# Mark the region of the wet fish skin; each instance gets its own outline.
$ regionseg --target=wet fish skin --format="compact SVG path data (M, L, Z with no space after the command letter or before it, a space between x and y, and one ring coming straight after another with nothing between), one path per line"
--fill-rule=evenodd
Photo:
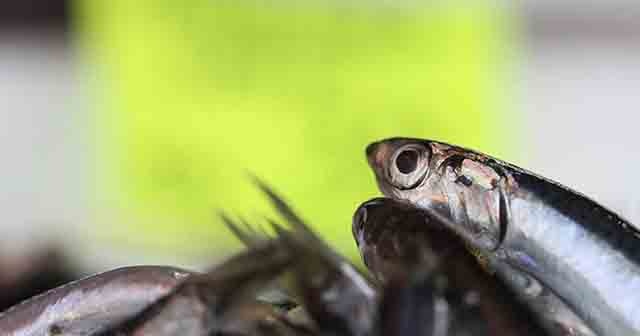
M381 189L386 196L406 201L437 216L470 244L487 254L536 279L563 300L600 335L627 335L640 334L640 295L636 295L640 290L640 233L630 223L587 197L560 184L505 162L475 151L436 141L406 138L391 138L371 144L367 149L367 157ZM391 179L398 172L394 158L409 145L423 152L426 158L418 163L427 172L410 180L411 186L402 185L403 180Z
M14 306L0 315L0 334L15 336L36 336L52 334L77 335L92 335L104 331L143 310L149 305L168 293L192 273L178 268L163 266L131 266L113 270L82 279L56 288Z

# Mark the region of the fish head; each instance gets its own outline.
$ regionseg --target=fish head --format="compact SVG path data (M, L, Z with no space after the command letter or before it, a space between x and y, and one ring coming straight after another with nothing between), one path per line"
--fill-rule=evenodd
M446 260L454 249L463 248L459 237L454 234L435 218L425 212L405 202L387 198L375 198L362 203L354 213L352 225L353 235L361 255L367 267L378 280L384 283L391 278L410 278L410 273L416 269L434 269L442 262Z
M440 142L429 140L406 138L390 138L369 144L366 149L367 160L375 175L379 188L384 195L390 198L403 201L425 211L461 236L472 246L484 250L493 250L497 248L504 237L504 228L501 221L505 219L505 190L502 186L504 180L496 160L474 151Z

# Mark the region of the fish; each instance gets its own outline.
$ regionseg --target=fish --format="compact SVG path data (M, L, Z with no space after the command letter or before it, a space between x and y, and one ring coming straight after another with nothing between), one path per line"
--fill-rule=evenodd
M192 272L169 266L128 266L101 273L60 286L18 304L0 314L0 334L14 336L69 335L93 335L106 331L145 309L176 288L182 281L191 276Z
M463 335L450 333L448 311L441 309L444 298L439 285L430 275L423 272L425 264L415 263L415 272L397 273L390 275L385 285L376 284L374 280L362 274L345 258L336 253L330 246L314 233L286 201L260 180L254 181L266 195L283 220L285 225L271 219L267 219L276 234L276 238L265 238L264 234L254 229L255 225L247 225L245 220L233 221L227 215L220 216L233 233L251 249L266 239L274 241L274 245L284 247L295 260L290 269L292 279L282 291L291 294L300 305L290 311L287 316L291 318L294 311L303 310L307 316L302 320L312 321L316 331L322 335L380 336L389 335L454 336Z
M26 250L19 253L0 253L0 312L5 310L25 300L38 294L82 277L82 272L73 265L63 252L64 248L56 243L46 243L42 246Z
M136 336L148 335L161 336L181 335L186 336L219 335L313 335L304 328L289 322L285 313L272 304L257 299L257 294L260 290L283 272L292 263L292 257L281 244L266 242L234 255L204 273L192 275L166 295L147 307L144 311L130 316L127 320L99 335Z
M547 312L559 307L574 312L581 321L597 335L640 335L640 277L640 233L630 222L588 197L559 183L512 164L474 150L433 140L409 138L389 138L369 144L365 151L368 162L374 173L379 189L387 197L406 202L426 212L463 239L476 254L482 257L493 270L513 287L528 288L517 283L534 283L532 291L544 294L551 306ZM535 294L528 299L530 303L541 303Z
M410 258L405 254L403 259L405 267L401 268L402 272L384 270L385 280L382 284L375 284L372 279L360 274L352 264L338 254L309 228L284 200L263 183L258 181L258 185L266 194L289 228L285 229L279 223L271 223L278 238L286 246L297 259L292 268L295 282L293 290L300 299L301 305L308 313L322 335L382 336L390 335L451 336L465 336L467 320L459 313L456 320L452 320L447 304L448 296L439 273L430 271L437 265L422 257ZM250 246L255 246L255 230L246 230L243 234L238 225L232 223L232 232L240 232L239 238ZM356 213L351 227L364 222L361 215L366 211L361 207ZM513 335L530 335L527 333L514 331ZM494 320L509 316L495 316ZM531 334L543 336L543 333ZM367 264L371 259L364 259ZM475 336L483 336L474 332Z
M372 331L378 308L378 295L369 278L359 272L357 268L335 251L311 229L309 225L299 216L287 202L262 180L254 177L253 182L265 195L282 219L282 223L272 219L266 219L275 232L278 246L283 246L295 260L291 267L292 275L288 290L302 305L324 334L363 336L368 335ZM231 231L235 232L248 246L255 245L255 235L248 233L238 235L238 225L232 226ZM250 240L245 237L254 237Z
M182 335L187 336L216 335L251 335L296 336L333 335L372 336L379 306L377 293L370 280L314 233L281 197L265 184L259 183L260 187L281 215L282 221L267 219L276 234L273 238L242 219L236 221L222 213L221 218L232 232L247 246L246 250L232 255L204 272L195 272L167 266L132 266L105 272L58 287L11 308L0 316L0 334L15 336L57 335L100 336Z
M238 254L202 273L169 266L131 266L118 268L62 285L23 302L0 314L0 334L14 336L69 335L76 336L103 336L172 335L197 336L215 333L221 335L293 335L316 335L308 327L288 318L281 301L273 302L258 298L256 293L272 279L280 275L293 259L286 247L280 243L269 242L264 244L256 244L253 248Z
M485 271L460 238L426 213L406 203L388 198L375 198L362 203L354 213L352 225L353 235L365 264L379 282L386 284L385 293L392 293L398 302L390 312L381 315L393 317L412 306L412 300L404 296L416 298L421 293L440 293L439 305L446 307L449 317L439 319L448 324L448 335L538 336L545 335L567 335L555 326L554 333L547 333L533 314L499 278ZM405 283L409 280L420 285L407 288L398 287L398 283ZM405 325L401 323L386 323L392 326ZM390 334L405 334L398 331Z

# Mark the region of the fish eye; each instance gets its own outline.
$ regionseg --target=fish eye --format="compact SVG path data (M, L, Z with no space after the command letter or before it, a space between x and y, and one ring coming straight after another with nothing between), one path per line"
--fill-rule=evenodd
M426 174L428 168L429 152L425 147L413 144L409 144L397 149L391 159L388 172L389 174L391 184L400 189L410 189L418 185L422 180Z
M400 152L396 158L395 162L396 168L397 166L398 171L404 174L409 174L413 172L417 169L418 164L419 154L415 149L407 149Z

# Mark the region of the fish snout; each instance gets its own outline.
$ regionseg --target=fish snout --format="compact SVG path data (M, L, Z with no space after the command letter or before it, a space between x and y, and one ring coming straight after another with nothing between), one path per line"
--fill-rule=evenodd
M366 157L370 167L377 173L381 173L393 152L393 148L387 142L383 141L378 141L370 144L366 147L365 151Z
M372 143L371 143L366 147L365 152L367 158L373 157L377 150L380 143L381 142L377 141Z

